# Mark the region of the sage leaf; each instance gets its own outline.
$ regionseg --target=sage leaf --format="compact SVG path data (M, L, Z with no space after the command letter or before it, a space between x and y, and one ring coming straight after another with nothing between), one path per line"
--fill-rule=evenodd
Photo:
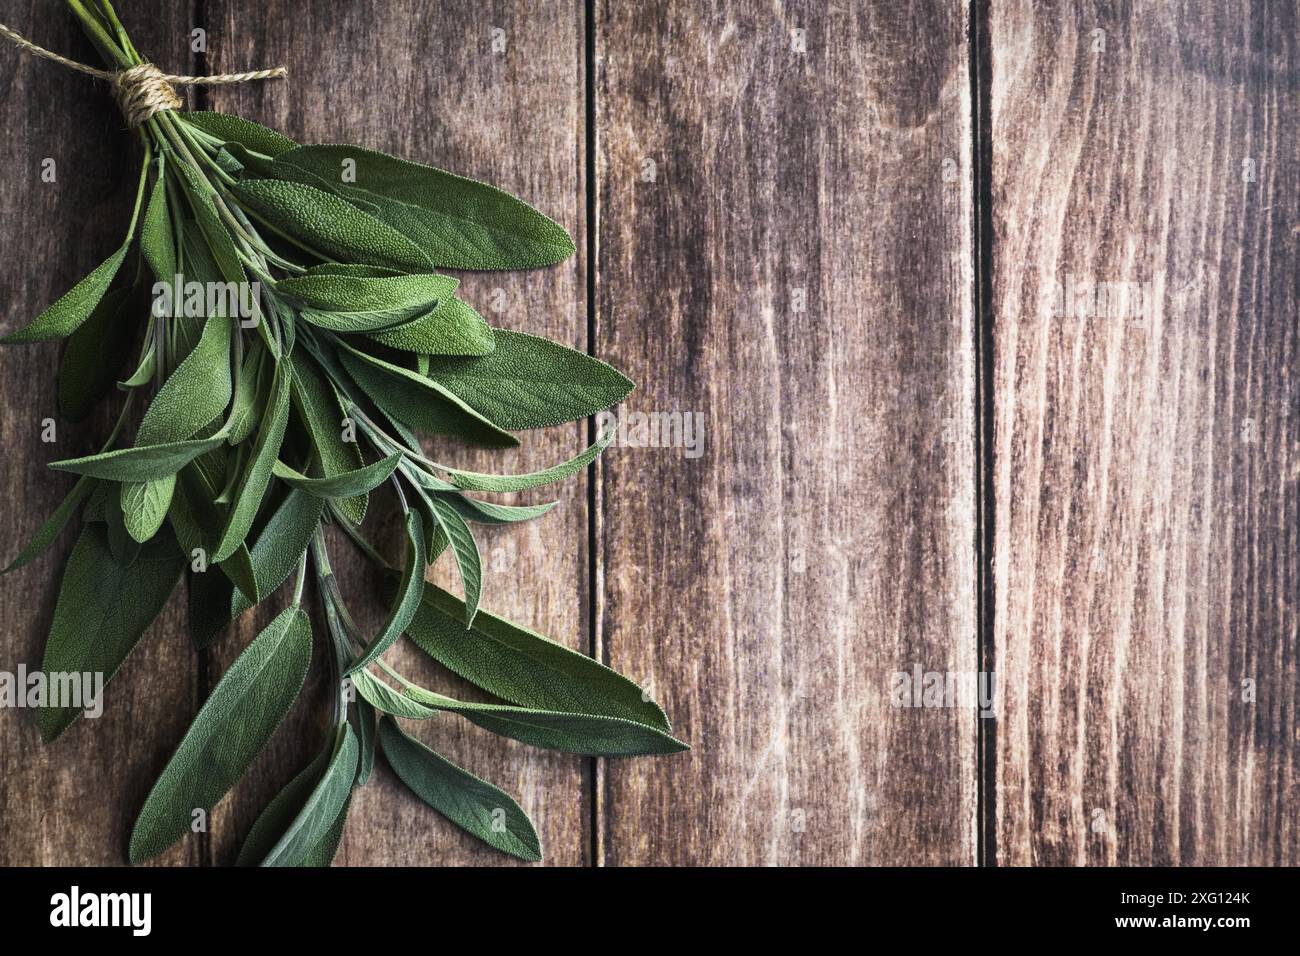
M394 603L375 637L369 641L361 654L347 669L348 674L363 669L383 654L404 631L418 609L425 582L424 577L426 546L422 524L418 512L411 511L406 514L406 551L401 580Z
M529 862L541 861L542 853L539 837L529 818L515 800L498 788L462 769L404 733L390 716L380 720L379 730L384 756L398 777L421 800L469 833L501 851Z
M334 821L317 842L307 853L302 860L301 867L329 867L337 853L345 829L353 792L349 791L342 807L335 817ZM359 767L358 778L361 772Z
M164 478L142 483L130 482L121 484L119 501L125 529L136 542L142 543L149 540L157 533L167 516L176 482L176 475L170 475Z
M440 465L439 468L447 474L451 483L462 490L491 492L512 492L526 490L562 480L575 474L595 460L613 438L614 433L612 429L573 459L541 471L520 475L497 475L465 471Z
M399 452L386 458L355 470L323 478L308 478L277 459L273 467L273 474L293 487L319 498L340 499L366 493L386 481L403 458Z
M26 547L0 572L0 576L23 567L40 554L55 541L82 502L89 496L96 483L92 478L82 476L74 485L62 502L36 532Z
M457 397L434 382L415 373L345 345L338 353L347 371L365 393L386 413L431 433L451 435L491 447L514 447L519 441L481 415Z
M262 861L261 866L303 866L314 851L329 835L348 800L355 777L359 758L359 744L350 724L344 723L338 730L332 758L323 775L287 830Z
M387 714L413 719L428 719L436 715L437 711L399 693L367 670L361 669L353 671L350 677L360 698L374 708Z
M221 445L226 438L223 432L208 438L114 450L84 457L53 462L48 465L51 469L85 475L110 481L131 482L145 482L173 475L198 456Z
M176 236L168 207L165 180L167 173L165 156L160 155L158 162L157 179L145 212L141 226L140 250L159 282L171 283L180 269Z
M243 180L230 187L235 196L256 215L301 241L323 257L426 273L435 265L418 246L397 230L332 194L303 183L272 180Z
M267 127L234 115L209 111L190 111L179 115L182 121L225 143L236 143L248 149L272 158L292 149L297 145L294 141Z
M186 163L176 163L171 167L177 170L185 184L195 215L195 226L203 242L194 242L193 230L187 236L186 254L188 279L205 282L219 280L234 284L235 288L243 290L248 284L247 273L237 247L217 210L211 189ZM252 315L244 318L255 323L262 341L271 353L279 358L280 349L257 302L253 301ZM182 328L188 323L178 323Z
M256 585L257 600L261 600L272 593L284 583L297 567L318 525L325 504L323 500L296 489L290 491L259 533L254 544L249 550L252 572ZM254 605L254 601L240 593L235 593L227 606L227 618L232 619Z
M467 626L472 625L477 610L482 588L482 566L477 544L470 529L456 509L442 497L433 497L430 502L439 525L451 544L465 593L464 618Z
M314 182L327 182L341 197L379 209L377 214L424 249L437 267L475 270L532 268L554 264L572 255L576 247L565 229L527 204L494 187L431 167L402 160L385 154L344 145L310 145L280 153L274 164L276 174L288 177L296 175ZM355 162L355 183L341 182L339 172L345 159Z
M230 555L243 541L251 527L272 475L272 470L279 453L287 425L290 385L290 376L287 370L277 369L268 406L267 417L258 433L252 453L252 458L240 481L234 504L213 556L214 560L221 561Z
M303 685L311 656L311 630L309 620L299 607L288 607L253 640L221 678L155 784L137 818L130 841L129 858L132 863L157 855L189 831L194 808L210 811L245 772L287 714Z
M125 241L113 254L44 311L27 326L0 339L1 344L24 344L66 337L72 333L88 319L109 288L127 254L135 231L146 186L150 161L147 152L141 172L135 205ZM155 195L161 187L160 179L154 186Z
M469 498L459 493L446 493L438 496L452 506L465 520L485 524L498 525L523 522L537 518L551 511L558 503L554 501L535 505L508 505Z
M187 574L187 622L191 640L196 650L205 650L224 631L231 619L231 605L235 595L243 597L226 575L210 571L196 572L192 568Z
M45 673L102 673L107 685L168 600L186 563L171 534L160 535L143 547L129 567L118 562L112 555L105 524L86 524L67 562L41 667ZM59 736L82 712L72 707L46 707L39 712L41 737L48 742Z
M131 343L131 333L126 321L140 301L134 289L118 289L107 293L83 324L70 334L63 352L58 379L58 401L60 414L68 421L77 422L85 419L99 401L112 387L126 359Z
M407 635L421 650L456 674L501 699L535 709L625 718L670 733L672 729L662 709L636 683L593 659L550 640L529 629L486 611L479 611L472 627L465 626L464 604L456 596L432 584L426 585L419 608L407 629Z
M321 751L310 764L293 777L267 805L257 819L242 844L235 865L241 867L257 866L271 850L299 813L314 789L330 759L332 752L332 746Z
M423 367L417 371L424 376L430 355L463 356L477 356L489 353L496 347L492 329L475 310L458 298L448 296L435 310L396 327L369 333L369 337L391 348L418 353Z
M404 694L429 708L456 713L491 732L538 747L586 755L607 757L674 753L689 749L687 745L658 728L637 721L616 717L555 711L523 707L462 701L408 684Z
M327 477L339 476L362 467L364 463L359 448L355 442L345 442L343 438L343 409L329 384L301 349L289 355L293 375L292 392L293 405L319 457L322 470ZM364 518L367 506L367 497L363 495L342 500L338 504L345 516L354 524L360 524Z
M359 698L355 701L356 713L356 731L358 736L360 753L355 786L364 786L372 774L375 761L377 734L376 722L377 718L375 709L365 698Z
M136 369L129 378L118 383L118 388L125 391L142 387L153 381L155 375L157 354L156 342L150 341L147 348Z
M254 354L249 356L243 361L233 387L230 416L230 427L227 443L232 446L238 445L248 438L256 426L259 409L257 401L258 389L263 363L263 356L268 353L259 348Z
M305 307L302 313L305 320L326 329L345 333L372 332L408 322L436 309L438 304L451 298L458 284L456 279L443 275L422 274L375 277L316 273L282 279L276 286L278 292L296 299Z
M587 417L622 401L634 389L631 381L606 363L549 340L523 333L495 329L495 349L483 356L468 358L432 358L427 375L503 429L517 430L547 427Z
M208 319L198 342L159 390L143 419L137 434L137 445L155 445L189 439L219 416L229 402L232 390L228 354L232 324L228 317L214 316ZM152 537L166 517L175 485L175 474L147 482L123 484L121 502L127 530L136 541L145 541Z

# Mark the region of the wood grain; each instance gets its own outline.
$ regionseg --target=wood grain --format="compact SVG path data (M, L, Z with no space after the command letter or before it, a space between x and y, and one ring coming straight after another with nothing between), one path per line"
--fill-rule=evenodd
M212 0L207 4L213 71L287 64L291 77L281 83L224 89L212 95L212 107L258 120L302 141L355 143L485 180L524 198L567 227L582 249L584 237L582 8L575 3L333 2L246 4ZM581 478L518 500L541 501L552 490L560 505L537 523L488 531L479 538L485 561L484 606L571 645L589 651L586 483ZM450 716L410 729L450 759L513 794L538 825L548 863L573 866L589 860L592 804L589 760L529 749ZM501 864L512 862L454 827L415 798L384 766L355 797L337 865ZM535 333L585 350L585 276L582 256L554 268L524 273L463 274L461 292L494 325ZM323 634L319 627L314 679L270 748L224 809L214 840L214 863L228 863L263 806L324 742L328 708ZM477 470L530 471L566 459L581 449L586 429L579 425L526 436L523 449L505 454L441 448L436 457ZM334 561L362 624L377 626L384 610L369 599L379 583L339 540ZM472 692L457 683L438 683L434 668L406 641L386 658L411 678L467 697ZM395 554L399 524L394 502L377 493L366 527ZM243 624L223 645L212 672L219 675L266 617ZM433 577L459 591L449 554Z
M974 708L902 709L889 704L895 671L975 671L974 393L969 81L964 4L898 5L602 3L596 5L599 208L596 351L640 383L623 412L701 413L705 429L702 456L690 459L681 448L612 447L600 464L599 635L607 663L650 685L693 751L666 759L609 762L599 791L603 864L972 864L976 855L976 740Z
M41 744L35 709L0 708L0 865L123 865L131 826L153 780L196 711L200 699L196 662L184 631L184 588L180 589L106 690L102 718L78 720L56 743ZM104 85L4 45L0 57L7 82L0 108L0 208L6 210L0 236L0 302L4 303L3 333L22 327L106 258L123 241L138 180L140 157ZM42 420L58 419L56 378L60 345L7 346L0 354L0 376L6 397L0 436L7 464L0 476L0 495L7 504L0 516L5 565L15 556L73 485L67 476L46 471L46 462L97 452L116 418L117 404L74 426L58 421L56 443L41 441ZM56 546L27 567L0 579L0 670L39 669L64 563L77 534L69 529ZM35 43L96 65L97 55L61 2L7 3L3 19L26 30ZM151 14L132 23L137 46L183 71L192 67L185 37L190 24L185 8L158 2ZM195 864L203 858L201 838L171 849L156 860L164 864ZM42 180L42 162L54 160L55 182Z
M996 664L1004 694L997 736L997 857L1009 864L1294 864L1300 860L1300 802L1297 798L1297 596L1300 592L1300 411L1296 249L1300 207L1297 11L1295 3L1035 3L995 2L991 19L995 334ZM1087 283L1136 283L1145 306L1100 306L1081 288ZM1076 289L1063 315L1044 303L1044 293L1071 275Z

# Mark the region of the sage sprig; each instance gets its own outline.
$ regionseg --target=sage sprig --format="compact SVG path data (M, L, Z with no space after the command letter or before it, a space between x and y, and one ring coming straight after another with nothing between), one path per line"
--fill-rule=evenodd
M434 168L348 145L303 145L244 118L164 107L130 115L143 153L134 206L124 240L111 256L5 343L66 340L59 376L59 412L78 421L106 398L120 405L116 427L99 453L50 463L79 477L63 502L3 574L28 564L80 513L82 529L63 576L42 666L47 673L116 673L182 579L187 578L189 625L196 647L205 648L237 618L294 582L288 603L222 676L157 780L136 819L128 854L133 862L161 853L188 832L195 810L211 811L256 759L299 694L313 651L306 587L313 579L326 626L320 633L334 677L333 727L314 760L268 805L243 844L239 864L329 865L341 840L354 788L365 784L378 752L419 799L490 846L525 860L541 859L538 832L514 799L405 734L396 719L437 720L455 714L495 733L541 747L592 755L664 754L682 750L662 710L636 684L596 662L479 607L489 581L472 526L534 520L554 506L503 504L471 495L537 488L572 476L596 459L608 437L553 467L520 476L473 472L442 463L454 450L427 451L417 432L498 448L517 445L517 432L577 421L620 402L634 387L620 372L590 356L528 333L492 328L460 294L458 280L437 270L527 270L557 263L576 251L567 231L537 210L499 189ZM391 579L390 610L373 634L359 629L342 597L323 530L334 525ZM411 683L383 659L403 634L438 663L486 692L492 702L459 701ZM66 0L112 72L146 67L107 0ZM375 496L391 500L404 516L401 554L382 556L362 529ZM80 711L54 701L41 712L41 735L50 742L73 724ZM443 556L457 567L461 596L426 583L426 569Z

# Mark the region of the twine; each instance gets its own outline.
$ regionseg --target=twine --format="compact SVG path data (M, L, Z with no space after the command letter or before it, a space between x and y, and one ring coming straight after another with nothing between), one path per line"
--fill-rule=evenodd
M152 64L146 63L118 71L102 70L70 59L36 45L0 22L0 33L23 50L78 72L110 82L113 96L131 128L136 128L158 113L179 108L184 105L173 86L219 86L286 77L288 70L283 66L270 69L202 77L165 74Z

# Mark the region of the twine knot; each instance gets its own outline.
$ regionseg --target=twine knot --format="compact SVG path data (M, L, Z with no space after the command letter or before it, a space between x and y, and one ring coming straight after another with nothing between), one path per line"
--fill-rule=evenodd
M180 108L184 104L165 74L152 64L144 63L115 73L111 91L130 128L137 128L159 112Z

